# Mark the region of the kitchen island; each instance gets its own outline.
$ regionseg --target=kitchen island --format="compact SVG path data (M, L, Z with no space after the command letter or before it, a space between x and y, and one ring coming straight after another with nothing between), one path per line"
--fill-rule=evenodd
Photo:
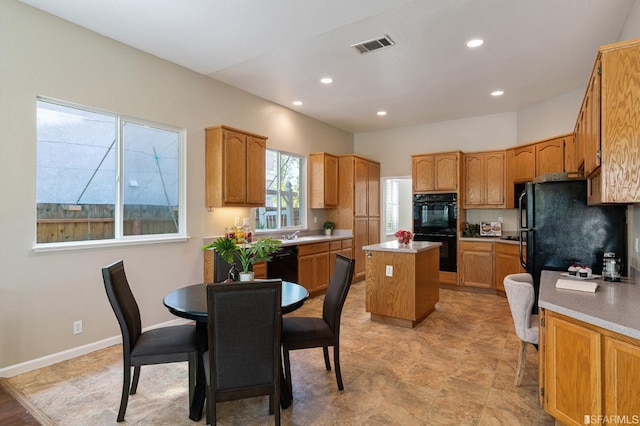
M435 306L439 299L439 256L442 243L434 242L421 242L413 241L403 247L396 240L377 244L364 246L363 249L366 253L366 311L371 313L371 320L410 328L415 327L435 310Z
M563 424L639 423L640 414L640 339L640 282L623 277L621 282L610 282L599 279L588 281L597 283L599 287L595 293L560 289L554 287L558 278L567 279L558 272L542 271L539 298L540 328L540 382L540 395L546 411Z

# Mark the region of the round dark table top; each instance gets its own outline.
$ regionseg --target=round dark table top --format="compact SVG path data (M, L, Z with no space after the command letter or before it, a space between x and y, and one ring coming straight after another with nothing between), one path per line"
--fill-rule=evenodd
M206 289L207 283L201 283L177 289L166 295L164 299L164 304L169 310L173 314L180 317L201 322L207 322L207 302ZM309 296L308 291L302 286L293 282L282 281L282 301L281 305L283 314L291 312L299 308ZM247 285L251 285L248 281Z

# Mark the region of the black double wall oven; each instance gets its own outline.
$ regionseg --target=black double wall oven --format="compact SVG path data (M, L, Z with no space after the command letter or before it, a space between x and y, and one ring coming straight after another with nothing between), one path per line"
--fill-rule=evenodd
M457 193L444 193L440 194L414 194L413 203L413 217L414 241L424 241L441 242L442 246L440 250L440 271L457 272Z

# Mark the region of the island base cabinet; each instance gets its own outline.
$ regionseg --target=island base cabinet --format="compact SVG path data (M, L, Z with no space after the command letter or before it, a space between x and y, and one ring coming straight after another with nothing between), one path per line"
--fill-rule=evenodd
M371 313L371 320L411 328L417 325L435 310L435 306L439 299L439 250L427 250L419 253L405 253L374 251L368 251L366 257L366 311Z
M566 425L640 423L640 341L542 308L541 315L540 392L545 410L560 422Z

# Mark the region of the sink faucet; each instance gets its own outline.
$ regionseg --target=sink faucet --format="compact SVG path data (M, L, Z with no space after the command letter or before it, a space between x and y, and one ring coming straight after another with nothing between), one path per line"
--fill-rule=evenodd
M297 238L300 231L296 231L291 234L287 235L283 235L283 237L281 237L285 240L290 240L295 239Z

